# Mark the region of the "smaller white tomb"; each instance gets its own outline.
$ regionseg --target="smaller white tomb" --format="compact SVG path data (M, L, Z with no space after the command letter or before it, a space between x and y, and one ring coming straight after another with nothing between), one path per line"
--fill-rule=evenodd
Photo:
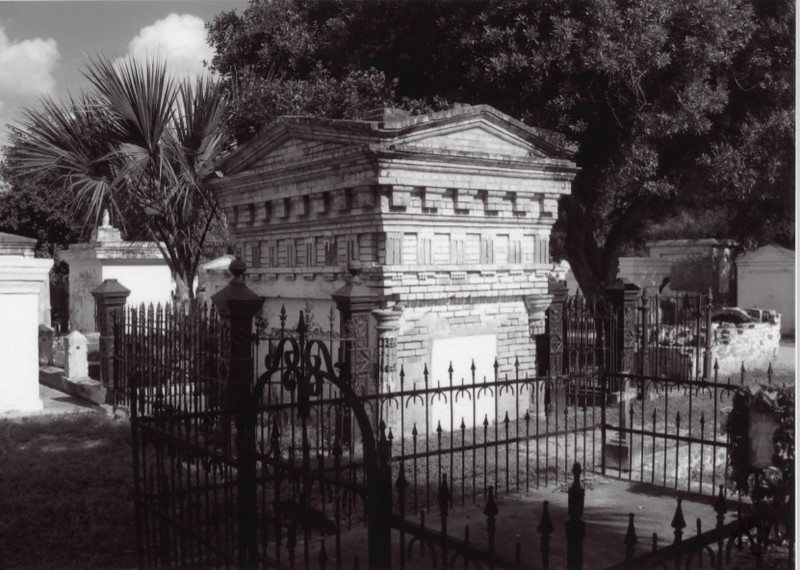
M778 311L781 315L781 334L795 334L795 279L796 255L794 251L775 245L767 245L740 256L736 260L737 282L737 306L744 308L757 308Z
M170 270L157 245L152 242L131 242L123 240L119 229L112 226L106 213L102 225L93 231L90 242L70 245L60 256L69 264L69 299L70 329L87 333L96 332L95 307L91 292L106 279L116 279L132 292L127 301L130 305L165 303L170 301L174 285Z

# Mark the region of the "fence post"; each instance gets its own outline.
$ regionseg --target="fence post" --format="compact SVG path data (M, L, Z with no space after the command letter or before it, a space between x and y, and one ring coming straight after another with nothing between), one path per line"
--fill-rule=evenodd
M374 473L367 473L367 522L369 567L382 570L391 568L391 521L393 496L392 491L391 468L391 458L392 454L391 441L386 435L386 424L381 420L379 427L379 436L377 444L377 468Z
M452 496L447 481L447 474L442 474L441 482L438 491L437 495L440 511L440 519L441 523L440 528L442 539L441 558L442 556L442 568L445 570L448 568L448 553L447 549L448 521L449 508L452 502Z
M525 304L528 321L529 332L531 339L535 344L536 372L537 376L542 376L547 375L547 367L549 363L549 340L547 336L547 311L553 301L553 296L549 294L526 295L523 300Z
M678 544L682 542L682 538L683 530L686 526L685 518L682 512L682 498L677 498L677 507L670 525L674 530L674 544Z
M626 436L627 422L626 401L632 397L628 394L626 383L618 374L632 371L637 340L636 330L637 318L636 300L639 296L639 286L618 278L614 283L604 289L604 294L610 306L609 331L606 341L610 344L608 370L610 374L610 404L616 397L619 408L619 428L617 437L603 443L603 459L605 467L626 471L630 470L629 449Z
M638 540L634 526L634 514L629 512L629 518L627 530L623 541L625 545L626 554L625 557L625 561L627 564L631 564L634 558L635 546Z
M487 518L488 548L490 557L494 557L495 547L496 517L499 512L494 497L494 488L491 484L488 488L487 500L484 509L483 513Z
M580 477L582 470L580 464L576 462L573 466L572 471L574 479L568 491L568 512L569 518L566 522L565 527L567 539L567 570L582 570L583 566L583 541L585 534L585 525L581 518L583 513L585 492L580 483Z
M540 545L541 543L542 566L542 570L549 570L550 568L549 556L550 550L550 534L555 530L549 514L549 501L543 501L543 511L537 530L541 535Z
M716 513L716 528L721 529L724 525L724 520L727 509L727 504L724 492L724 486L719 484L719 492L713 506ZM718 541L717 546L717 562L716 567L721 569L723 567L724 539L721 535Z
M564 306L568 296L568 289L565 282L550 279L548 283L548 292L551 298L551 302L546 312L546 318L545 333L548 338L548 348L547 375L554 376L564 373L564 351L565 347L564 324Z
M229 270L234 276L228 285L211 297L223 324L223 342L227 341L227 345L221 346L221 360L227 363L227 378L221 379L227 383L227 403L235 413L236 423L238 527L239 568L251 568L257 566L257 504L257 492L255 403L250 394L253 377L252 335L253 319L264 303L264 297L255 294L246 284L244 277L246 269L244 262L237 258L230 263Z
M706 331L705 338L705 346L704 371L703 375L705 380L709 380L713 369L712 358L713 357L712 350L713 342L712 335L713 331L712 326L712 319L713 300L711 287L709 287L706 306L705 304L705 327Z
M106 390L106 404L116 404L116 378L114 370L114 325L115 319L121 320L124 313L123 308L130 293L129 289L120 284L116 279L107 279L91 292L95 300L96 312L96 325L100 334L99 345L101 364L101 381Z
M340 331L345 349L345 358L350 368L351 387L358 393L361 388L366 394L373 393L371 384L375 383L372 366L373 361L370 349L370 316L372 312L378 305L382 298L369 287L365 285L360 277L361 269L357 266L350 266L351 279L345 285L334 292L331 296L340 314ZM377 418L375 418L374 426L377 426Z

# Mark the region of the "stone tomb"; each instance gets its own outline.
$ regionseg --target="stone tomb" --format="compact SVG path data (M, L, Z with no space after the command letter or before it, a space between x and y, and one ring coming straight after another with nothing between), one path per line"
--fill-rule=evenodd
M106 279L116 279L132 291L127 302L133 305L170 302L174 285L169 268L156 244L152 242L129 242L122 239L120 230L112 226L106 213L102 225L94 230L89 243L73 244L60 255L69 264L69 299L70 329L80 331L86 334L96 332L95 307L91 292Z
M454 378L469 380L472 357L476 358L477 378L492 378L494 371L488 364L498 358L500 375L511 374L517 358L525 373L534 373L535 346L530 334L544 330L544 311L548 305L549 237L557 216L557 198L569 193L576 170L572 149L564 146L557 134L526 125L488 106L461 106L424 116L408 116L396 110L381 110L362 122L283 116L219 164L220 176L212 184L248 269L249 287L267 298L266 309L271 325L277 325L279 308L285 304L294 326L299 308L311 307L318 323L325 327L333 293L348 284L348 269L360 271L360 278L376 300L370 321L368 345L378 347L378 329L382 339L396 336L396 362L404 364L407 385L422 381L423 366L429 366L432 382L448 383L447 368L453 361ZM397 372L383 384L385 390L395 386ZM209 284L225 282L221 279L209 279ZM391 313L391 325L382 322Z
M53 264L52 259L38 259L34 257L35 239L0 232L0 413L10 411L23 412L42 411L42 404L39 394L38 372L39 368L39 357L38 340L40 319L40 298L44 290L49 291L49 272Z

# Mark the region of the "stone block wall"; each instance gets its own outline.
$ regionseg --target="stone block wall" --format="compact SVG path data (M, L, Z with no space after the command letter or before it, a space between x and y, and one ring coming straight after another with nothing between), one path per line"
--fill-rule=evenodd
M720 379L738 377L743 361L746 370L766 370L769 364L776 356L780 339L780 320L775 323L748 323L737 325L722 323L712 325L713 335L712 359L718 362Z

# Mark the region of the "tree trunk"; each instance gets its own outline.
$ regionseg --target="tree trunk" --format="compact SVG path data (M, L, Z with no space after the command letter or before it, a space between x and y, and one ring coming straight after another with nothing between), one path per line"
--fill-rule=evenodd
M175 298L175 302L184 305L188 302L194 299L194 294L193 287L186 285L189 281L185 276L174 274L172 275L176 285Z
M596 296L602 289L616 278L618 255L608 255L597 243L594 233L594 224L589 213L588 215L583 206L574 199L569 199L562 202L566 212L566 233L565 246L566 256L572 271L583 295L588 298Z

